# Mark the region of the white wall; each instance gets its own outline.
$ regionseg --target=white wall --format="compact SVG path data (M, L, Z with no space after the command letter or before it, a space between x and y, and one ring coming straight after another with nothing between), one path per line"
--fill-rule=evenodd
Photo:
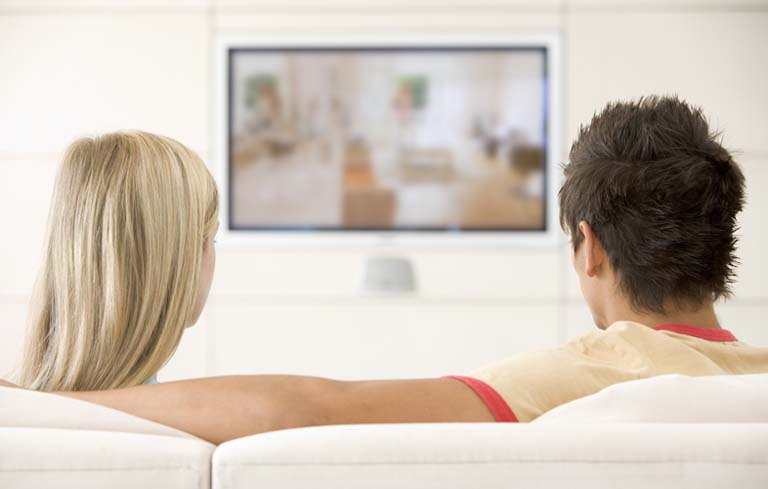
M435 0L293 0L248 2L233 0L0 0L0 343L0 373L13 365L21 343L27 303L37 267L52 184L60 153L75 136L133 127L172 136L194 148L216 166L212 142L214 106L212 53L216 36L238 34L429 34L558 31L563 36L563 158L578 127L609 100L651 93L676 93L705 108L717 128L724 130L726 146L737 150L748 180L749 203L742 217L741 265L736 299L719 308L725 326L745 341L768 346L768 290L766 286L768 234L762 215L768 208L768 131L768 65L763 51L768 44L768 2L764 0L567 1ZM458 373L527 349L553 346L593 327L569 265L566 245L549 249L400 250L416 264L420 285L417 296L381 297L363 295L359 289L362 262L371 250L360 248L332 249L221 249L212 295L200 323L187 332L177 354L159 379L228 373L303 373L344 378L429 376Z

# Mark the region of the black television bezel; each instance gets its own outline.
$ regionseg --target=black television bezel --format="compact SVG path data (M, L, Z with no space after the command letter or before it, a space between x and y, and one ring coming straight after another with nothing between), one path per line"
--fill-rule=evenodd
M557 243L556 204L553 200L561 175L560 169L555 160L559 153L560 115L560 43L559 34L505 36L497 41L468 36L467 40L408 41L365 41L350 39L331 41L326 39L297 41L293 40L259 39L242 40L226 39L220 40L220 65L226 70L222 83L225 133L222 139L224 166L222 183L226 188L225 226L222 238L227 241L254 242L279 242L304 241L304 237L311 236L315 242L317 237L337 238L348 242L352 236L364 239L375 236L377 241L393 241L434 242L433 238L456 237L450 241L464 243L489 238L492 243L529 244ZM543 198L544 216L542 227L462 227L440 226L358 227L308 225L304 226L235 226L233 222L233 198L231 172L232 159L233 95L234 88L233 59L236 53L245 52L279 53L284 52L327 52L331 51L378 52L409 51L421 52L440 51L528 51L541 52L543 57L542 79L544 84L542 105L545 115L542 126L545 153L544 190Z

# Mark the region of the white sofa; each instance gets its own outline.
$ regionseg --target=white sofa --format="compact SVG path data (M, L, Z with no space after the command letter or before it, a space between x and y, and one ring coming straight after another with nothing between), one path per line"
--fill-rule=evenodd
M768 374L737 376L689 377L672 375L614 385L594 395L566 404L527 424L491 423L352 425L293 429L260 434L228 442L217 447L178 431L110 409L52 395L0 387L0 489L33 488L200 488L229 489L262 488L580 488L609 487L632 488L768 488Z

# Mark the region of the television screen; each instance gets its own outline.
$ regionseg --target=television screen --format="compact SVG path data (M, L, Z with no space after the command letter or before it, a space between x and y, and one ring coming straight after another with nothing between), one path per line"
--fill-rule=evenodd
M546 229L548 82L546 47L294 47L284 48L228 48L228 195L229 229L236 230L271 231L329 230L424 231L533 231Z

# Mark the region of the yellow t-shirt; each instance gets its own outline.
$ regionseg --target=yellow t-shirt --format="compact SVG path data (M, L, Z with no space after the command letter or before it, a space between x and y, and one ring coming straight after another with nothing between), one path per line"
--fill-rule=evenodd
M498 421L516 421L527 422L560 405L595 393L612 384L666 374L680 374L692 376L762 373L768 373L768 348L753 347L739 341L727 330L672 324L652 328L634 322L620 321L603 330L586 334L576 338L559 348L520 354L504 361L477 369L466 376L450 376L466 383L481 397Z

